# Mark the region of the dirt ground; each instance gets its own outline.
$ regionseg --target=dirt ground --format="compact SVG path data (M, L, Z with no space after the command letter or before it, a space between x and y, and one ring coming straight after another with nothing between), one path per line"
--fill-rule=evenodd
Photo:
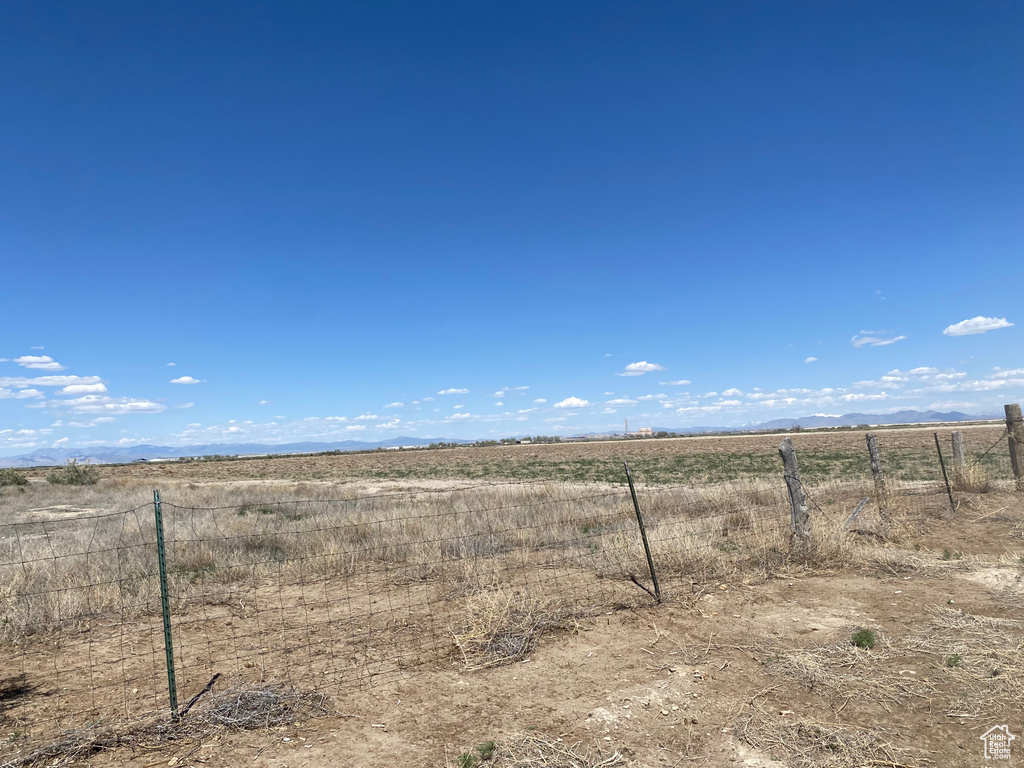
M705 584L677 591L663 604L616 611L586 620L577 632L548 635L524 662L466 673L439 664L398 680L333 697L334 714L271 729L217 732L197 740L121 748L80 758L76 764L141 768L185 766L295 768L327 766L461 766L459 756L478 745L531 732L601 754L607 765L645 766L985 766L981 734L1000 724L1024 740L1024 497L1008 493L965 506L954 519L918 519L913 543L884 549L887 557L821 573L793 567L765 583ZM850 635L864 628L872 630L878 642L872 650L853 648ZM1011 766L1024 761L1023 741L1015 744Z

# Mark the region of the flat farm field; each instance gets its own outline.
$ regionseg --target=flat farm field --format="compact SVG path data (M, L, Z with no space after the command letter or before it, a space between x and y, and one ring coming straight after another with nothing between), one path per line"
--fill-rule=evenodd
M581 482L624 482L622 462L628 462L636 478L643 483L700 483L777 475L782 470L777 450L783 434L671 438L439 449L417 449L186 462L144 463L103 467L104 477L147 480L220 481L244 480L363 481L433 480L438 481L543 480ZM962 430L968 460L978 460L991 475L1005 476L1009 471L1005 439L998 444L1004 430L1001 424L963 426L942 425L877 431L885 471L906 480L941 480L933 434L938 432L948 458L951 429ZM864 431L846 430L790 434L798 452L802 476L812 482L870 477Z

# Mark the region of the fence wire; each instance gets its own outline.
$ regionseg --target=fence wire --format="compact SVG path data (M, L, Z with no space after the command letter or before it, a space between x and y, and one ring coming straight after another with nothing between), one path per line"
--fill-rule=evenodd
M652 603L653 586L629 490L623 483L509 482L330 499L274 500L248 491L236 506L189 506L187 493L166 494L162 504L178 697L183 703L205 689L216 674L221 685L276 685L343 696L347 691L405 678L427 668L479 669L528 658L544 634L574 631L601 613ZM168 700L153 504L124 512L71 516L54 511L34 512L0 526L0 726L8 736L0 745L1 762L74 730L127 722L167 712ZM773 476L700 484L646 482L639 472L638 497L662 594L669 600L691 596L720 583L766 578L790 559L790 504L780 465ZM881 509L895 499L910 512L945 514L946 490L935 451L880 433L879 441L887 495L880 499L867 458L800 452L813 534L824 550L850 533L885 535ZM967 434L965 466L951 468L956 494L1013 487L1003 436L992 445Z

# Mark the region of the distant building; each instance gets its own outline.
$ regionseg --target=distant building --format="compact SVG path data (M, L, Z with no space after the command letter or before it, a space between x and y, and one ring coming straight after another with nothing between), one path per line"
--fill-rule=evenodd
M638 429L632 434L641 437L653 437L654 435L653 429L648 427L642 427Z

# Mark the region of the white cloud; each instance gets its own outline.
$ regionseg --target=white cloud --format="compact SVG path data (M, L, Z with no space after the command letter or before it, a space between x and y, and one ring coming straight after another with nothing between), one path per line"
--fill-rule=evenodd
M877 347L891 345L908 337L904 335L893 336L889 331L867 331L863 330L858 334L854 335L851 339L851 344L858 349L867 346Z
M172 362L170 362L166 364L168 367L175 367L176 365L176 363Z
M25 377L0 377L0 387L24 388L45 386L50 387L64 387L79 384L93 384L102 382L99 376L85 376L65 375L63 376L43 376L31 378Z
M465 407L464 405L460 404L458 405L451 406L456 410L461 409Z
M367 421L378 420L380 417L377 415L370 413L364 413L359 416L355 417L355 421Z
M997 367L996 372L985 378L994 379L1009 379L1024 378L1024 368L1010 369L998 369Z
M553 407L558 408L574 408L587 407L593 405L589 401L572 396L559 402L555 403Z
M449 418L454 420L459 419L459 420L468 418L472 415L469 413L462 412L458 413L451 414Z
M511 388L515 391L524 391L530 389L530 385L521 385L523 386L518 386Z
M424 403L425 402L431 402L437 399L432 396L428 396L423 398Z
M366 425L349 425L345 427L345 431L362 431L366 429Z
M533 402L537 404L543 404L547 402L548 401L544 398L538 398L533 401Z
M52 447L59 447L64 445L70 442L70 439L66 437L55 440Z
M260 400L258 403L259 406L265 406L269 404L269 400Z
M194 407L194 403L193 402L189 402L176 406L177 407L182 409L186 409Z
M45 395L41 391L34 389L24 389L16 391L0 387L0 399L36 399L41 398Z
M470 390L463 388L451 388L443 390L437 392L438 395L465 394L468 394Z
M102 383L95 383L93 384L73 384L65 387L58 393L62 395L76 395L107 392L107 387Z
M1002 328L1013 327L1014 323L1008 322L1006 318L998 318L981 316L977 316L946 327L943 331L943 335L954 336L958 336L978 334L993 330Z
M172 380L168 383L177 384L195 384L202 383L201 381L190 376L183 376Z
M639 376L649 372L666 370L663 366L645 361L641 361L626 365L624 371L617 374L619 376Z
M54 401L52 405L67 407L71 412L80 413L125 414L140 413L159 413L165 410L165 406L159 403L141 399L123 398L112 398L100 395L86 395L81 397L62 401Z
M495 405L496 407L503 406L503 402L501 401L499 401L495 403Z
M966 409L970 409L979 407L978 403L963 401L937 401L928 406L929 410L935 410L942 411Z
M668 399L668 395L661 393L656 394L650 394L641 396L636 399L643 401L662 401Z
M887 400L890 396L884 391L876 394L860 393L849 393L841 395L839 399L845 402L861 402Z
M812 357L808 357L803 361L806 363L810 363L817 362L818 358L811 356Z
M636 362L628 364L625 368L626 371L634 371L643 373L657 371L662 371L666 369L663 366L645 361Z
M400 402L394 402L387 404L383 407L388 408L399 408L404 407L404 403Z
M506 395L504 390L498 390L492 394L492 397L498 398L502 398Z
M730 388L725 390L721 393L723 397L730 397L743 396L744 393L738 388Z
M607 405L616 405L620 406L631 405L636 405L637 401L632 399L626 398L617 398L606 402Z
M692 383L690 380L681 379L681 380L663 382L659 382L659 386L686 386Z
M55 361L49 356L37 356L27 355L14 358L13 361L19 365L26 368L51 371L60 371L66 368Z

